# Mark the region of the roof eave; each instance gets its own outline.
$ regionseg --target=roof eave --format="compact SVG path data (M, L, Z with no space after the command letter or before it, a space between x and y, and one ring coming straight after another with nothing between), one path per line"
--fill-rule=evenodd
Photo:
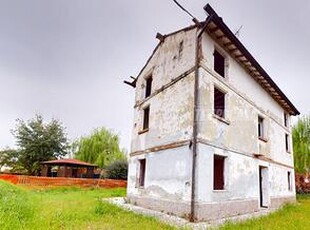
M217 14L209 4L207 4L204 8L204 9L209 15L209 17L212 16L212 20L209 24L213 22L229 39L240 51L252 65L264 78L266 80L285 102L289 107L290 109L289 113L292 115L299 115L300 113L297 109L276 84L267 73L260 65L250 53L239 40L223 21L222 18L217 15ZM277 102L282 106L283 107L282 103ZM267 92L269 91L265 89ZM288 108L283 108L286 109Z

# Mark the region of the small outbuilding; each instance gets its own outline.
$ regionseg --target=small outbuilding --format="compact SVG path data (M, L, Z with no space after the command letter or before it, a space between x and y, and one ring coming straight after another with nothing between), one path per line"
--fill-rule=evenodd
M42 165L41 176L50 177L62 177L81 178L93 178L95 174L94 172L97 168L97 166L93 164L74 159L57 159L59 160L54 160L46 161L42 162Z

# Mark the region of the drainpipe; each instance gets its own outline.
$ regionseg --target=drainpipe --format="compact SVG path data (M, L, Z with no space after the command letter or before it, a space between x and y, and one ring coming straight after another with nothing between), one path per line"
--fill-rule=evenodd
M199 35L196 35L195 61L195 67L194 71L195 75L194 90L194 113L193 130L192 151L193 149L192 162L192 179L191 200L191 205L190 222L195 222L197 218L196 217L196 212L195 208L196 200L196 172L197 150L197 144L198 126L199 118L198 120L199 98L199 67L200 63L201 37L207 26L212 19L213 15L210 16L209 15L203 25L202 29L197 31Z

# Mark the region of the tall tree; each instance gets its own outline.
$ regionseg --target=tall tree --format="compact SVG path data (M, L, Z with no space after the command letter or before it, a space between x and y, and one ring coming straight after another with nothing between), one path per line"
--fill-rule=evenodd
M40 162L48 160L53 159L66 155L69 147L66 135L64 131L64 128L61 123L57 120L53 119L49 122L44 122L41 115L35 115L34 118L26 122L20 119L17 120L16 128L12 132L16 139L17 146L19 147L18 152L18 161L21 166L31 175L38 175L40 171Z
M101 168L104 168L112 162L118 160L126 159L124 151L121 150L119 146L119 139L118 135L104 128L100 128L92 131L92 133L88 136L82 137L73 143L73 152L76 158L80 160L95 164Z
M295 167L296 171L300 173L310 172L310 115L302 117L301 117L293 128L292 132L293 140L294 159Z

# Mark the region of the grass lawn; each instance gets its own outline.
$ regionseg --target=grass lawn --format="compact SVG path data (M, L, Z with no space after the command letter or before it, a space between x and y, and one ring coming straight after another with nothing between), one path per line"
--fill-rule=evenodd
M173 229L175 228L159 222L153 218L135 214L121 209L113 205L102 202L102 198L111 197L125 196L126 189L85 189L71 188L69 189L61 188L45 190L26 190L7 183L0 180L0 230L16 230L23 229L21 230L65 229L92 229Z
M299 230L306 229L310 229L310 195L297 195L298 204L294 205L290 204L285 206L280 210L267 216L261 217L257 219L253 219L242 223L237 224L229 223L226 224L219 229L223 230L227 230L244 229L244 230L253 229L265 229L279 230L288 229L292 230L294 229Z
M90 229L88 230L98 229L176 229L168 225L161 223L153 218L135 214L121 209L113 205L102 202L102 198L111 197L125 196L125 189L94 189L62 188L43 190L22 188L0 181L0 229L28 230L61 229ZM298 204L294 205L287 205L279 211L267 216L237 224L228 223L221 227L220 229L286 229L310 229L310 195L298 196Z

